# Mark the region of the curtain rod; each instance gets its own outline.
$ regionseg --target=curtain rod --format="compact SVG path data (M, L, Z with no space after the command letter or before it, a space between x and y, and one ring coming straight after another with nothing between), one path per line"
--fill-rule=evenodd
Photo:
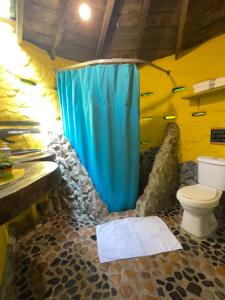
M61 69L57 70L57 72L65 70L76 69L91 65L100 64L112 64L110 63L117 64L129 63L140 64L144 64L149 65L154 68L167 74L168 75L170 75L170 70L167 70L151 62L145 60L132 58L115 58L111 59L101 59L93 60L81 63L78 63Z

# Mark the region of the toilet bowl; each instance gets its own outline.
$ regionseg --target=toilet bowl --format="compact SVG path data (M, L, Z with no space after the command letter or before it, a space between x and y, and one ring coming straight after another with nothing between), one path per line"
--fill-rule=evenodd
M202 157L197 157L198 165L198 184L187 186L180 188L177 192L177 198L184 210L181 225L182 228L193 235L202 238L207 236L211 234L217 227L217 222L213 212L215 207L217 207L223 191L225 190L225 159L221 158L209 157Z
M188 186L182 188L178 190L177 194L177 198L184 210L181 225L182 228L193 235L202 238L207 236L214 231L217 227L217 222L213 212L214 208L218 206L219 202L222 192L212 188L198 184L194 185Z

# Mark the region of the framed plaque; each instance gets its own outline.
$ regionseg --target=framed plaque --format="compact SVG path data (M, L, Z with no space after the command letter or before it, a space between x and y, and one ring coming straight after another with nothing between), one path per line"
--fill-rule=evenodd
M213 128L212 130L211 128L211 133L210 142L213 144L224 144L225 146L225 128Z

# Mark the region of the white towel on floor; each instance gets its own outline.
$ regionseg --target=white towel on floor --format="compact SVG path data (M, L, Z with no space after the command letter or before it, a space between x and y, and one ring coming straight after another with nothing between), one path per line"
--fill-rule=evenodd
M100 263L108 262L117 260L142 256L147 256L165 252L183 249L180 243L170 231L165 223L157 216L151 216L149 217L133 217L111 221L102 225L98 225L96 229L98 252Z

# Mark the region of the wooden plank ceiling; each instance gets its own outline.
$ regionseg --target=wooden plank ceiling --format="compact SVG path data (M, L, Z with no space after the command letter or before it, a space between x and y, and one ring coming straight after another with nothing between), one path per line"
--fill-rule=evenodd
M18 43L23 39L29 41L48 51L53 59L57 55L77 61L84 61L97 58L138 58L152 60L169 55L175 54L178 59L185 49L189 49L217 35L225 32L225 0L87 0L83 1L77 0L17 0L17 10ZM78 13L80 5L84 2L91 7L91 18L87 21L82 21Z

